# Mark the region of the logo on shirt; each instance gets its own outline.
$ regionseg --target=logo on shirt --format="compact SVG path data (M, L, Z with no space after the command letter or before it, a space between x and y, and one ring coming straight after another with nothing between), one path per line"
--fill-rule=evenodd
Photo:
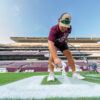
M61 42L65 42L67 36L68 35L64 33L64 35L62 37L58 38L58 40L61 44Z

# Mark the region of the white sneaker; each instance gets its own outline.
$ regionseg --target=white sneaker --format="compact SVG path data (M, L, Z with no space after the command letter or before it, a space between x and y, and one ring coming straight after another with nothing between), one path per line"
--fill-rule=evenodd
M86 78L77 73L74 73L73 75L73 79L74 78L80 79L81 80Z
M50 73L47 79L47 81L54 81L55 79L55 78L54 74L52 74Z

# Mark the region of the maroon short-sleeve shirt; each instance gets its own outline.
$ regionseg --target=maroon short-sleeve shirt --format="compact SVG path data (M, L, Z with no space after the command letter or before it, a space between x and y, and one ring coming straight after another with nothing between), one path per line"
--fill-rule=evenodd
M71 27L66 30L68 31L64 32L61 32L59 28L58 24L54 26L53 26L50 31L48 38L48 40L52 41L53 42L58 44L58 42L61 46L61 44L65 44L65 40L69 37L68 36L71 32Z

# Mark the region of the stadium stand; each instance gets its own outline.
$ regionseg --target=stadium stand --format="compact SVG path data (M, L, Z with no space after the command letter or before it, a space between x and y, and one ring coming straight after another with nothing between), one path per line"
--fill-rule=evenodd
M27 72L27 70L34 71L45 71L49 70L47 68L48 64L47 61L49 57L49 53L48 49L47 38L45 37L11 37L11 39L15 41L15 43L7 44L0 44L0 68L7 68L7 71L12 72L23 72L23 71ZM69 49L70 49L72 53L76 63L79 67L80 69L84 71L86 70L90 70L89 67L88 65L87 67L87 63L89 63L94 60L99 63L100 63L100 38L68 38L70 39L66 41L69 41ZM65 60L65 58L61 52L59 50L58 53L57 51L58 55L62 60ZM67 71L70 69L66 68L66 72ZM86 60L87 58L88 62ZM83 58L85 57L86 59ZM98 69L99 71L99 68Z

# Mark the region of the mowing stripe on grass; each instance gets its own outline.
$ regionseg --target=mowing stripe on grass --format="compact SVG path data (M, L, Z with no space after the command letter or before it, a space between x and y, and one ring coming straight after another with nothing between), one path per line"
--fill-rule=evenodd
M34 72L20 73L11 73L7 72L9 73L0 73L0 85L3 85L13 82L26 78L33 76L44 75L48 75L48 72L43 72L45 73L41 72Z

